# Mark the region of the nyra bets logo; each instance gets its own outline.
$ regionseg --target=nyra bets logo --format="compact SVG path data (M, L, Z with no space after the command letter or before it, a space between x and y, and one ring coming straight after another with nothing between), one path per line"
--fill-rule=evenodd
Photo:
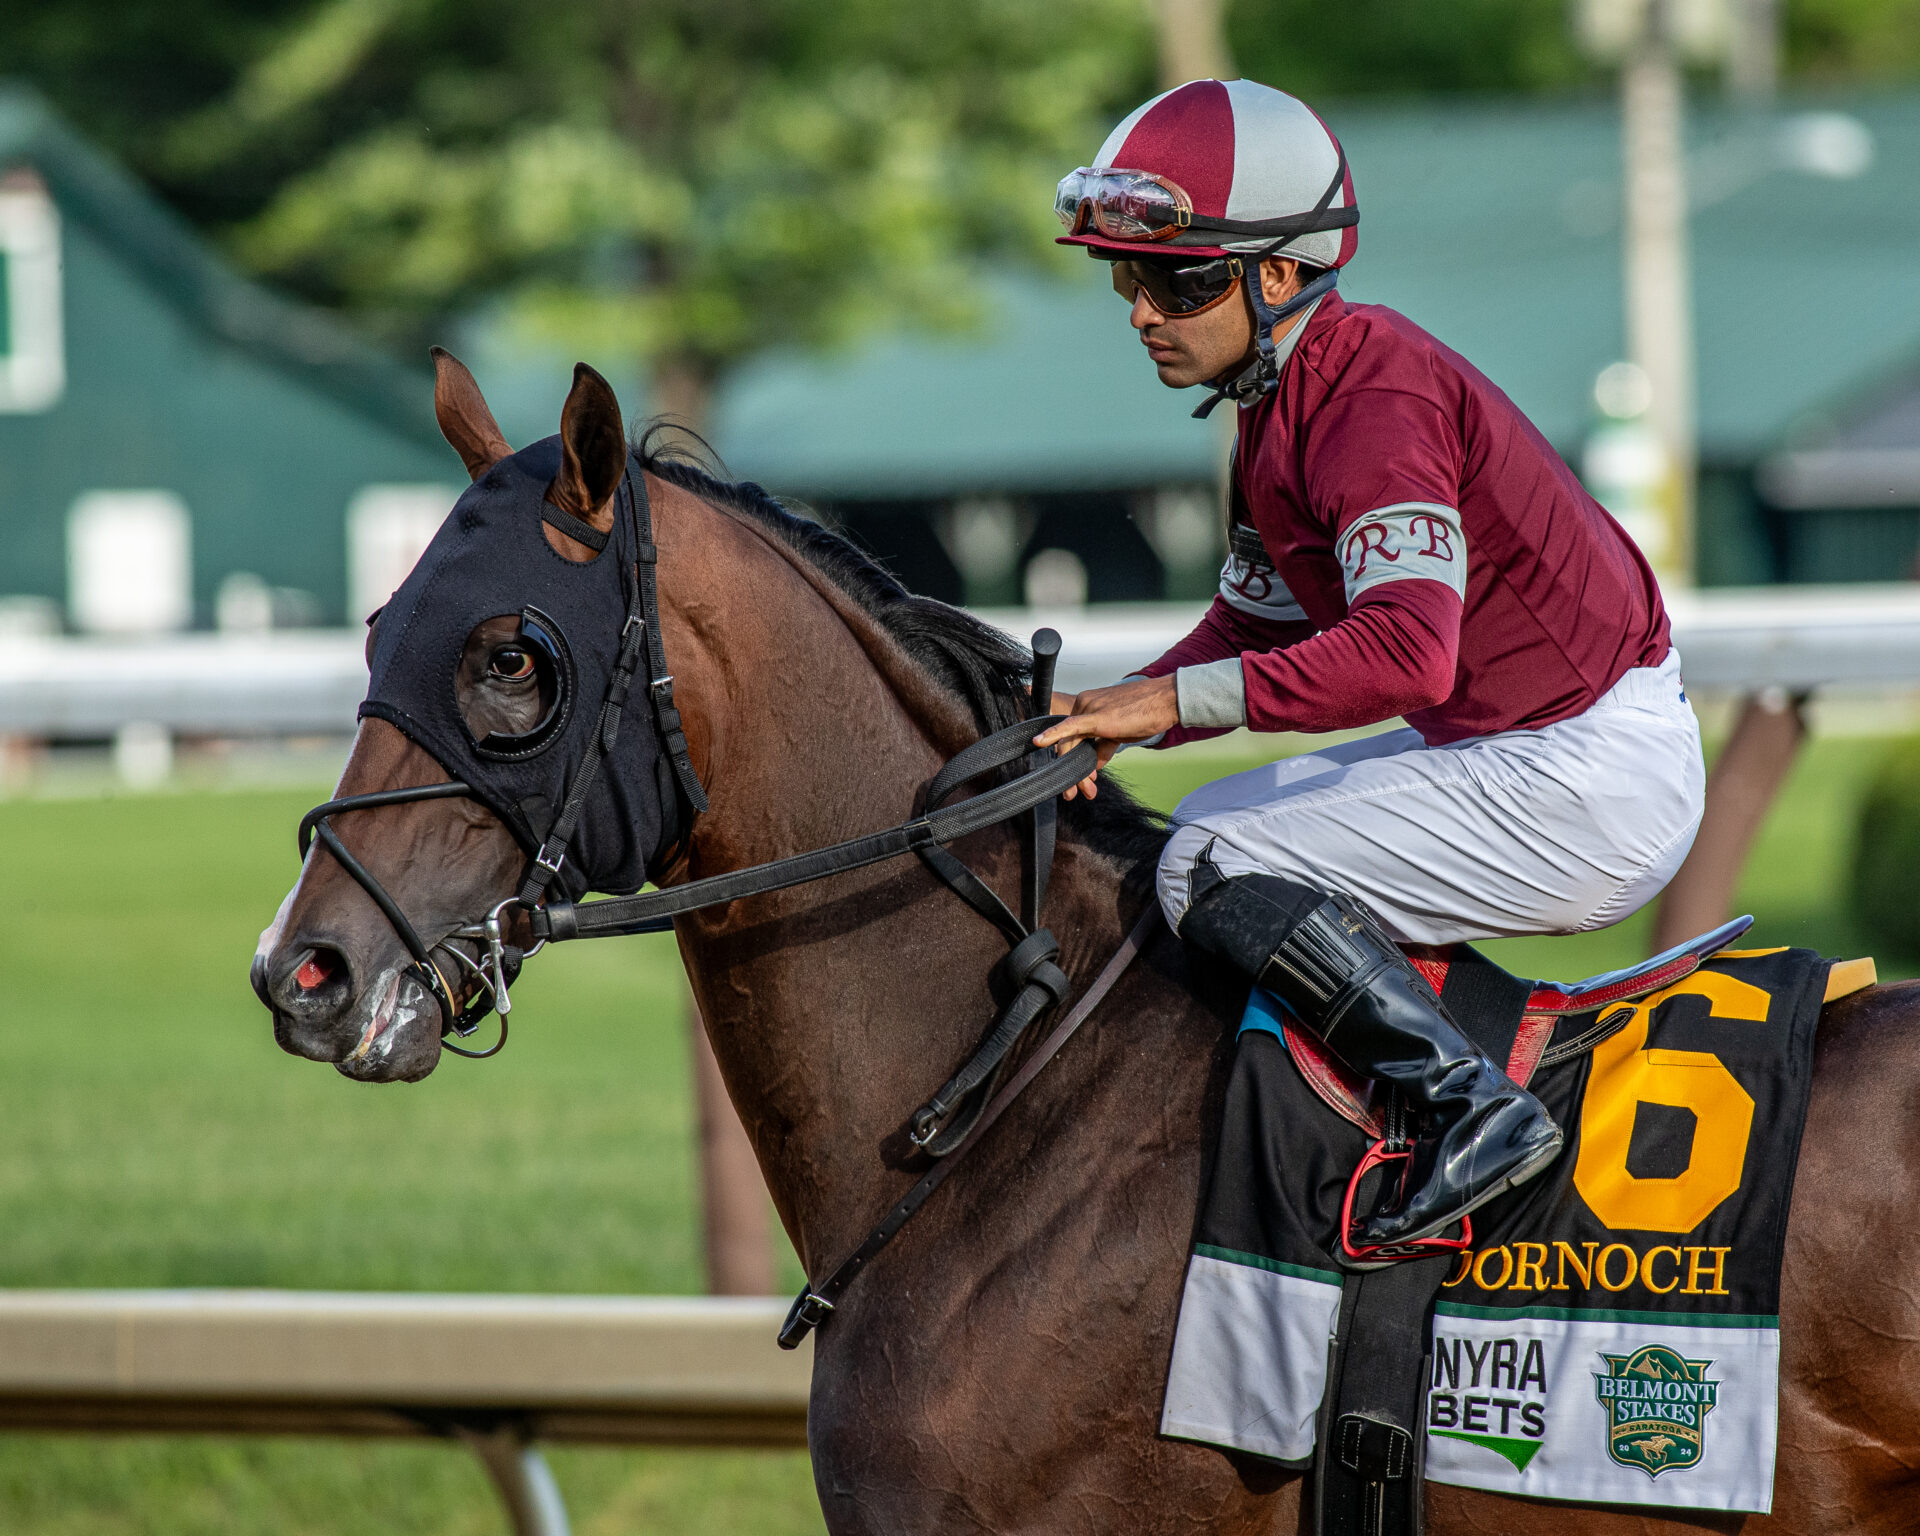
M1524 1473L1544 1442L1546 1431L1547 1356L1544 1342L1538 1338L1453 1338L1436 1336L1433 1343L1433 1374L1428 1397L1428 1428L1432 1435L1476 1445L1509 1461L1517 1472Z
M1716 1403L1719 1383L1704 1376L1712 1361L1686 1359L1667 1345L1648 1344L1627 1355L1600 1354L1608 1370L1594 1375L1596 1394L1607 1416L1608 1454L1619 1465L1638 1468L1654 1479L1664 1472L1692 1467L1703 1458L1705 1419Z

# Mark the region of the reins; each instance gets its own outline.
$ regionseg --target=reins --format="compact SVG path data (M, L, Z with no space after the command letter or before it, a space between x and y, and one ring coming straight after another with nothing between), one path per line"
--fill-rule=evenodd
M1158 903L1152 900L1109 961L1070 1011L1004 1086L987 1102L963 1140L894 1205L858 1249L832 1271L819 1286L803 1286L777 1336L780 1348L792 1350L832 1313L843 1290L892 1239L1009 1107L1104 999L1138 953L1162 918Z
M939 803L963 784L1032 754L1032 738L1064 717L1047 715L1009 725L981 739L950 760L932 782L927 796L929 811L904 823L812 851L663 889L584 903L551 902L528 913L535 939L552 942L669 931L676 916L808 883L962 838L1052 800L1092 771L1097 761L1093 747L1084 741L1064 756L1049 758L1048 765L950 806Z

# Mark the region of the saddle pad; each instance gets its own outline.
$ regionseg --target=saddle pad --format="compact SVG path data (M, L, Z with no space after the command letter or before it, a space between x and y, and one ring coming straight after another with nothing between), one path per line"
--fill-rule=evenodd
M1631 1004L1631 1018L1589 1052L1540 1070L1532 1085L1569 1134L1561 1157L1543 1174L1474 1214L1474 1249L1460 1258L1435 1308L1427 1405L1426 1475L1432 1480L1532 1497L1764 1513L1771 1508L1777 1400L1779 1267L1829 961L1803 950L1724 952L1673 984ZM1280 1004L1256 990L1241 1029L1219 1140L1192 1250L1163 1409L1162 1433L1308 1466L1344 1275L1333 1259L1342 1194L1369 1137L1317 1098L1288 1053Z

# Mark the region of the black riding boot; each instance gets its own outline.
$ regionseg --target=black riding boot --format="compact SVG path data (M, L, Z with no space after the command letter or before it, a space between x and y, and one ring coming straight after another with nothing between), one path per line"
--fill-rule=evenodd
M1420 1128L1407 1178L1408 1193L1402 1206L1365 1222L1357 1239L1366 1245L1404 1243L1439 1234L1470 1210L1544 1169L1562 1147L1562 1133L1538 1100L1514 1083L1459 1030L1430 986L1357 901L1268 875L1224 877L1203 853L1194 870L1191 902L1179 929L1184 939L1234 964L1283 1000L1357 1073L1389 1083L1405 1096Z

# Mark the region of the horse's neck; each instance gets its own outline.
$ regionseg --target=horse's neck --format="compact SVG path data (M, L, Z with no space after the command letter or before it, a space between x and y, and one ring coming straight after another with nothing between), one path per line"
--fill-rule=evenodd
M696 915L679 925L683 953L717 1058L786 1225L810 1271L838 1256L900 1189L904 1122L976 1043L993 1015L985 977L1006 948L998 933L911 860L901 860ZM747 866L897 823L914 814L917 791L973 731L965 709L929 679L869 615L756 531L721 517L727 579L676 597L680 633L670 634L681 699L714 802L694 834L687 872L697 876ZM1118 874L1106 861L1069 844L1061 846L1047 916L1066 942L1065 962L1080 976L1118 941ZM1012 831L998 827L967 841L960 850L1011 901L1020 865Z

